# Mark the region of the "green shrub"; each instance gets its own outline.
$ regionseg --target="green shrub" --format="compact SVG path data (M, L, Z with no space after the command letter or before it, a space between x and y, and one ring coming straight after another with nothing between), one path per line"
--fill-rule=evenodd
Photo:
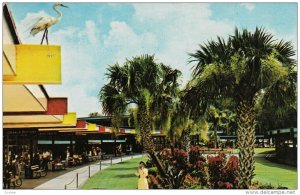
M277 189L287 189L289 188L281 185L278 185Z
M157 167L152 167L148 169L148 174L150 174L156 176L158 172Z
M270 184L272 183L263 183L265 184L260 184L258 187L258 189L273 189L276 188L272 185Z

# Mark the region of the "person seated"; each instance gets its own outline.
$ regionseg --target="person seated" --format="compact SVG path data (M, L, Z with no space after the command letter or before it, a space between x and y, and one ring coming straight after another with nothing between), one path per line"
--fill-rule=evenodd
M73 156L73 159L78 159L79 158L78 154L75 153Z
M97 153L95 148L93 148L92 152L92 156L97 156Z
M74 166L74 159L72 157L68 157L67 161L67 165L70 166Z
M61 156L57 156L54 160L55 165L56 164L61 162Z
M83 159L81 155L78 155L79 164L82 164Z
M60 170L63 169L63 165L64 166L61 162L61 156L57 156L53 162L56 170Z
M74 153L73 157L73 161L74 165L80 164L79 163L79 157L77 153Z

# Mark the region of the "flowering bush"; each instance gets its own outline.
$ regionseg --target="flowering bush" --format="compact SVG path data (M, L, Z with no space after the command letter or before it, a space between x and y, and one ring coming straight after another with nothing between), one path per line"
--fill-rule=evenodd
M226 189L237 188L238 180L236 172L238 167L238 158L235 156L230 156L227 162L226 161L226 157L224 153L220 153L217 156L208 158L209 176L209 183L212 189L213 188L222 189Z
M213 141L208 141L207 144L208 148L214 148L215 146L213 145L215 145Z
M205 188L224 189L228 189L237 188L238 180L236 173L238 166L238 158L235 156L230 156L227 161L225 153L220 153L216 156L211 156L207 159L202 155L203 149L198 146L190 147L190 151L188 153L183 150L178 149L174 148L173 153L171 149L164 149L157 154L161 162L165 169L166 174L169 176L172 181L173 188ZM156 169L151 168L149 171L150 186L153 188L159 188L164 186L164 181L161 176Z
M198 178L199 182L202 186L206 186L207 184L208 173L208 169L206 159L204 156L202 156L201 148L198 146L194 146L190 148L189 157L189 172L192 177L197 178Z
M190 149L189 154L189 158L190 156L189 161L192 165L193 164L199 161L201 161L206 162L206 158L202 156L203 150L198 146L192 146Z
M192 189L201 187L203 185L199 185L200 181L200 178L195 177L191 176L193 175L187 174L184 180L183 184L183 188L187 188Z
M157 176L156 176L149 174L149 178L150 182L149 181L150 185L149 188L152 189L159 189L160 187L159 182Z
M171 149L166 148L162 150L158 155L160 159L164 165L170 166L174 168L181 169L185 169L187 165L187 161L188 153L183 150L182 150L175 148L173 152L174 152L174 155L172 155L172 153Z
M188 153L183 150L175 149L174 150L174 155L172 159L173 161L173 166L177 168L178 169L186 169L187 165L187 161Z

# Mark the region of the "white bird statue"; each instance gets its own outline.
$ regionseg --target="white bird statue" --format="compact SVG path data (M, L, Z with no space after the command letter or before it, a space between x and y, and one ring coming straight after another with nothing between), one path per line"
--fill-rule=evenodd
M62 13L58 10L55 8L58 6L69 8L61 3L55 3L52 7L53 10L57 13L57 17L48 16L44 17L40 17L36 24L31 28L30 33L30 34L34 36L38 33L42 31L44 31L44 32L41 43L42 45L43 43L44 38L46 38L47 45L48 43L48 28L52 26L58 22L59 22L62 17Z

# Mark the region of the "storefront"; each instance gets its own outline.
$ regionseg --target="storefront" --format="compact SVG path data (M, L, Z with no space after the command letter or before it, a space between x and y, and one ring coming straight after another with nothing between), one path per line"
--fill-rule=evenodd
M44 84L61 84L62 81L61 76L61 47L57 45L44 45L22 44L17 32L14 20L6 3L2 6L3 12L3 76L3 154L3 158L4 162L8 162L18 156L28 155L32 162L33 155L41 149L45 149L50 142L43 142L43 138L40 139L38 129L42 128L75 127L76 123L76 113L68 113L67 102L67 97L50 97L45 89Z

